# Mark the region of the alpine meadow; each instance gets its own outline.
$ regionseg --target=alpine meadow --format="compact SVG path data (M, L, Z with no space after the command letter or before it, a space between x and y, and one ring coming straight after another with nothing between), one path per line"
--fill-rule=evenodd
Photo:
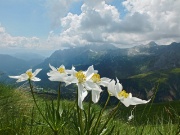
M179 13L180 1L176 0L64 0L33 0L29 1L25 0L7 0L5 1L0 1L0 135L180 135L180 23L180 18Z

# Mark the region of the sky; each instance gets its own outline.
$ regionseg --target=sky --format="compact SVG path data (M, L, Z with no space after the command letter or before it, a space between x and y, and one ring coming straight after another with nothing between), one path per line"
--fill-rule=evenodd
M0 53L5 53L28 52L39 53L45 56L49 55L56 50L74 46L95 45L104 45L111 44L121 48L128 48L137 45L146 44L153 40L158 44L163 45L167 45L173 42L180 42L180 0L0 0Z

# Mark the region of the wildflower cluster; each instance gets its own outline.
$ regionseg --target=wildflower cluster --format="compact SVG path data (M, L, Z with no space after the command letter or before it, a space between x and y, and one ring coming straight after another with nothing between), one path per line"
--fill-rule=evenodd
M87 95L89 90L90 91L92 92L92 102L97 103L100 97L100 93L102 92L101 86L107 87L109 92L110 96L114 96L118 99L127 107L131 105L144 104L150 101L148 100L149 101L138 99L140 98L132 97L132 93L128 93L124 90L123 89L122 85L116 77L116 81L105 77L101 78L96 69L95 71L93 66L91 66L86 70L88 71L76 71L74 66L71 70L66 70L64 65L62 65L58 68L53 67L49 64L51 71L46 74L49 76L49 80L52 81L65 82L66 86L71 84L74 83L78 86L78 104L81 109L83 109L83 107L82 102ZM25 72L27 73L22 74L19 76L10 76L8 77L18 79L17 82L20 82L25 81L29 79L33 81L40 81L40 79L36 77L35 76L42 70L40 69L36 69L34 73L32 73L32 69L30 69Z
M133 97L131 93L128 93L124 90L122 85L116 77L116 80L105 77L100 78L100 75L96 69L95 71L93 65L89 67L86 71L76 71L74 65L70 70L66 69L64 65L61 65L58 69L53 66L49 64L49 67L52 69L46 74L49 76L49 80L51 81L64 82L67 86L71 84L76 84L78 88L77 91L77 113L78 120L76 125L80 124L77 128L78 130L78 134L84 134L88 132L92 129L92 134L97 134L97 131L100 133L104 130L106 125L101 128L103 129L97 130L97 129L97 128L100 123L101 118L104 110L110 97L114 96L122 103L127 107L131 105L135 105L148 103L151 100L143 100L136 97ZM36 69L34 73L32 73L32 69L29 69L24 73L18 76L8 76L11 78L17 79L17 82L20 82L28 80L30 85L32 95L35 103L39 111L43 118L47 123L55 134L57 134L58 130L59 130L57 125L50 124L54 122L49 122L49 119L45 117L45 116L40 109L37 104L34 96L33 89L32 84L31 86L31 81L38 81L42 80L36 77L36 75L43 69ZM90 112L91 110L91 102L96 103L99 101L102 90L101 86L106 87L109 94L108 98L104 107L100 112L98 117L93 127L91 122L92 121ZM90 102L86 121L87 123L86 128L83 128L82 116L82 112L80 111L84 110L83 103L83 102L85 98L88 94L89 91L91 94ZM59 105L60 99L59 97L60 93L60 89L59 87L58 99L58 103L57 112L59 112ZM129 120L133 118L134 117L131 113ZM109 118L105 124L107 124L110 119ZM54 117L60 117L60 113L59 115ZM58 123L56 120L54 123Z

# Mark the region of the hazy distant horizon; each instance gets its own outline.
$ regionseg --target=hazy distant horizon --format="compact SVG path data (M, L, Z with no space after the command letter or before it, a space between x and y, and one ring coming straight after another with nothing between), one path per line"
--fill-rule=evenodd
M47 49L45 50L37 48L38 49L32 49L16 48L11 47L13 48L1 48L0 50L0 54L4 54L13 55L17 53L22 53L20 54L25 53L33 53L38 54L44 57L50 57L52 53L56 51L57 50L70 49L68 48L74 47L72 46L68 47L64 47L59 49L56 49L52 50L54 49L49 50L51 49L47 50ZM121 48L130 48L136 46L143 45L147 45L145 44L137 44L139 45L135 45L127 47L122 47L124 46L120 47L116 46L116 47ZM156 45L156 42L152 41L147 44L154 42ZM106 46L106 44L101 45L104 46ZM80 46L73 46L75 47L80 47ZM88 46L89 45L84 45L84 46ZM159 44L157 45L161 45L163 44ZM169 45L171 44L167 44L165 45ZM82 47L83 47L82 45L81 48ZM96 47L96 44L95 45Z
M4 54L13 55L19 53L33 53L41 55L45 57L49 57L55 50L50 50L52 51L46 50L30 50L16 49L9 49L5 48L7 49L0 49L0 54Z

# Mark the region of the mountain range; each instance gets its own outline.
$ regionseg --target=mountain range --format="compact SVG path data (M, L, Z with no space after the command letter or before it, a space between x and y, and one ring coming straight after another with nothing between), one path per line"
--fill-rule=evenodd
M58 83L53 83L48 80L46 73L50 70L49 63L54 66L58 67L63 64L67 68L71 68L73 64L77 70L86 70L90 65L94 65L94 67L99 73L103 77L108 77L112 79L118 78L128 92L132 92L139 97L147 99L150 93L154 93L154 89L158 86L157 97L156 95L155 101L159 102L164 101L176 100L180 99L178 92L180 92L179 86L180 82L180 72L172 72L173 70L177 71L180 67L180 43L176 43L174 42L169 45L159 45L154 42L151 42L145 45L141 45L130 48L118 48L112 45L91 45L80 47L76 47L62 50L58 50L54 52L51 56L45 59L40 63L32 67L35 68L43 68L39 75L39 77L44 81L37 83L42 87L49 87L53 89L57 88ZM20 73L20 71L25 71L22 69L28 69L29 65L23 61L17 58L6 56L12 61L16 61L14 65L13 62L1 62L0 71L5 71L8 73ZM2 57L4 56L0 55L0 60ZM12 65L7 65L11 63Z
M35 67L40 67L44 69L49 69L48 65L50 64L56 67L60 66L62 64L69 68L73 65L78 69L86 69L89 65L94 65L95 69L99 70L100 74L104 76L111 77L126 78L137 74L144 73L150 71L154 71L163 69L167 69L180 67L180 43L173 43L169 45L158 45L154 42L150 42L150 43L146 45L142 45L124 49L118 48L112 45L100 46L92 46L94 45L81 47L67 49L65 50L58 50L54 52L51 56Z

